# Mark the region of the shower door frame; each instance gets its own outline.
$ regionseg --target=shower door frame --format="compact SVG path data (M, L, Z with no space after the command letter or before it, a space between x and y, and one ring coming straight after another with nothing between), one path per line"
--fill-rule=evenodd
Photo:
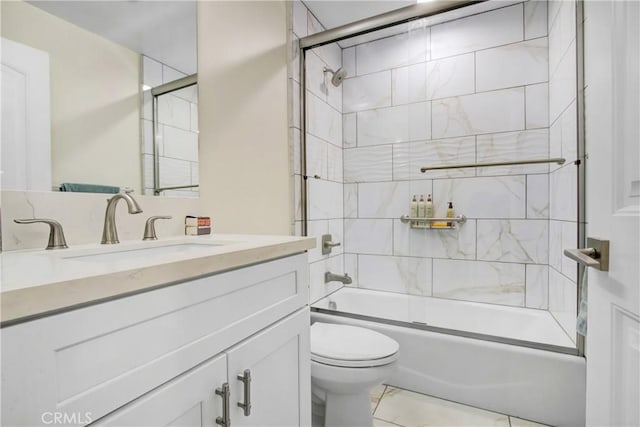
M311 49L397 25L447 12L488 1L489 0L439 0L425 3L419 3L317 33L299 39L298 44L300 63L300 137L301 145L300 149L301 197L301 235L308 236L308 178L314 178L307 175L306 148L306 52ZM585 144L584 99L584 7L583 0L576 0L576 73L577 147L578 159L574 163L577 168L577 247L585 247L586 220L585 161L586 157ZM500 337L484 337L474 336L473 338L518 345L580 356L584 358L586 341L582 335L576 334L576 349L531 343L524 341L504 339ZM585 272L585 267L578 263L576 307L580 306L582 291L581 285ZM432 328L408 324L404 326L430 330ZM469 336L463 331L457 331L454 335ZM447 328L438 332L453 333ZM348 313L341 313L340 315L351 317ZM361 316L352 315L357 318Z

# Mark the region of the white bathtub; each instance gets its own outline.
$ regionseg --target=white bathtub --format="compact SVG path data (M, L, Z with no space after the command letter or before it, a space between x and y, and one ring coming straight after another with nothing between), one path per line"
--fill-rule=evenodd
M313 304L312 322L318 321L364 326L388 335L400 343L399 368L387 384L555 426L580 426L585 424L585 359L579 356L427 330L421 327L402 326L402 322L412 322L422 315L421 322L441 328L457 329L476 337L480 334L503 337L512 342L535 340L541 336L557 338L562 335L549 334L551 329L540 334L535 328L551 326L545 319L545 311L515 309L508 307L438 299L349 288L344 288ZM569 338L565 337L568 342L547 340L550 348L557 345L574 345ZM327 313L331 302L336 303L338 313ZM369 316L384 319L380 321L364 318ZM419 308L426 311L420 316Z

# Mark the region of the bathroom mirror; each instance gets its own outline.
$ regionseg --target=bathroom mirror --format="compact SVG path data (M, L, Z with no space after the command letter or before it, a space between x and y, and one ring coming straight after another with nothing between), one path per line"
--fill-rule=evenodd
M2 109L2 150L3 190L57 190L64 183L83 184L75 190L93 192L96 185L132 189L138 194L154 195L154 186L178 188L170 191L156 191L158 195L181 196L197 196L197 168L197 84L157 99L155 111L164 121L153 127L154 110L151 89L197 73L196 22L196 1L141 2L137 1L48 1L14 1L1 3L2 63L3 88L18 87L12 91L3 90ZM8 178L11 171L17 175L16 179ZM154 164L159 177L154 180ZM30 92L22 88L38 87Z

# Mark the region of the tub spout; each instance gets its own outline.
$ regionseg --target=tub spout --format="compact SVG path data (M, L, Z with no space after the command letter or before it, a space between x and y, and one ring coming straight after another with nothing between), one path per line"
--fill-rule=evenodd
M351 284L352 280L350 276L346 273L343 275L335 274L330 272L326 272L325 275L325 283L327 283L333 281L338 281L343 283L344 284Z

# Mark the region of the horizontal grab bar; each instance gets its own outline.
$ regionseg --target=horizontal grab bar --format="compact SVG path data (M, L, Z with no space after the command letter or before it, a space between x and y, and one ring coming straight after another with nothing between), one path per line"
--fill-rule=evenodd
M452 165L443 165L423 167L419 170L423 173L430 170L456 169L465 168L500 166L535 164L554 163L561 165L566 162L566 158L551 158L547 159L535 159L529 160L507 161L480 163L472 163Z

